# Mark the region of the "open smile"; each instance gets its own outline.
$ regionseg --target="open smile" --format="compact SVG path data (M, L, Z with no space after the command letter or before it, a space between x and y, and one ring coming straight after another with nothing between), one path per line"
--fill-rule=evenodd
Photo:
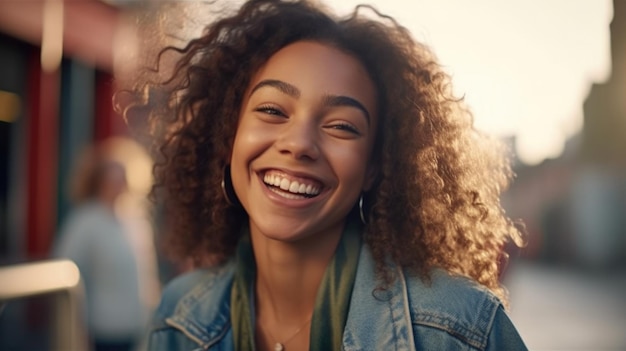
M302 177L296 177L277 170L268 170L262 176L263 182L267 187L271 191L282 197L293 200L314 198L319 195L324 186L320 181L314 179Z

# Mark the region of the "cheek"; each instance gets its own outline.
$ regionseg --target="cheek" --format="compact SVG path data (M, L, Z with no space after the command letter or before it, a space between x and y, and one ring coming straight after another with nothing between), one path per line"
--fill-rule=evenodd
M231 157L231 163L240 162L238 163L249 161L260 154L267 147L268 143L271 138L271 134L255 125L251 123L246 123L244 120L239 126L235 135Z
M233 186L237 195L245 208L245 194L252 176L251 171L251 162L264 152L270 144L271 135L260 129L258 125L249 121L244 118L239 125L234 138L232 150L230 158L231 176Z
M344 182L350 182L353 184L361 183L365 178L369 157L369 147L365 145L353 148L337 148L331 152L335 171L339 177L343 179Z
M249 147L251 140L254 136L248 131L251 129L245 119L241 118L237 127L234 138L231 157L231 163L241 159L243 157L245 157L246 151Z

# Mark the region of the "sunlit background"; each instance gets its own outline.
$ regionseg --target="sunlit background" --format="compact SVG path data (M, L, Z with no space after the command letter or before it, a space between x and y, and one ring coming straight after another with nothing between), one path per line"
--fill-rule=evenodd
M531 165L537 164L547 158L558 157L564 149L566 140L580 132L583 124L582 102L589 92L592 83L601 83L609 78L611 65L609 26L613 13L611 0L595 0L507 1L485 0L463 1L454 0L426 1L379 0L369 2L380 10L391 15L412 32L415 38L430 45L448 72L453 75L457 95L465 97L475 114L476 127L502 137L514 136L516 152L522 162ZM343 12L349 11L358 1L341 0L332 3L334 7Z
M503 279L511 294L511 316L531 350L626 350L626 103L626 2L619 0L411 0L377 0L368 2L380 11L394 17L418 39L430 46L452 77L456 94L464 97L474 113L476 127L501 138L512 148L516 181L502 199L510 217L524 221L529 244L523 250L511 250L511 261ZM179 45L200 32L217 7L194 1L175 2L116 0L32 0L26 1L0 0L0 265L47 259L59 228L71 207L67 195L67 178L76 156L86 145L115 137L121 146L117 155L128 167L134 196L125 205L141 203L149 183L150 161L143 144L111 107L111 95L165 44ZM47 320L33 314L31 305L0 313L0 349L45 334ZM159 282L164 283L184 269L170 264L158 254ZM339 0L324 2L341 13L348 13L359 1ZM136 234L137 251L142 255L153 246ZM164 229L157 217L154 235L158 238ZM236 7L241 1L226 1L224 7ZM132 212L135 217L146 215L144 210Z

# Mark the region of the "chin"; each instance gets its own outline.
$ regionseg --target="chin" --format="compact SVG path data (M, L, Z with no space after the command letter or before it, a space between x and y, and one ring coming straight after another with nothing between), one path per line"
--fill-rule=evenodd
M307 237L310 236L312 231L308 230L301 222L292 224L284 220L280 220L278 221L264 221L250 224L256 228L259 234L269 239L286 242L295 242Z
M328 240L333 241L336 236L340 236L342 232L344 221L333 221L332 219L315 221L280 217L272 219L266 217L261 221L251 222L251 231L254 227L258 236L277 241L287 243L310 242L312 245L319 244ZM329 227L328 223L337 223Z

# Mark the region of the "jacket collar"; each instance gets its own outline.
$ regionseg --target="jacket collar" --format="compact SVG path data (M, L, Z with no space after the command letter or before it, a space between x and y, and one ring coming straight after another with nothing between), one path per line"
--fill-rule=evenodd
M394 265L390 267L397 275L392 283L383 289L380 280L376 280L375 263L366 244L361 250L347 321L343 337L343 349L348 350L377 349L397 349L414 351L413 337L406 282L403 272ZM206 349L221 341L226 335L230 335L230 294L234 272L234 262L230 262L224 266L203 275L193 289L179 301L173 314L165 320L167 324L177 329Z
M375 262L366 244L361 251L355 283L351 300L353 304L350 309L343 337L343 349L348 350L362 350L366 349L387 350L402 350L415 351L412 325L410 315L408 293L404 274L395 264L388 262L388 269L396 275L394 280L387 286L383 286L381 281L377 277L375 269Z
M231 260L223 266L203 272L191 291L178 301L173 314L165 319L166 324L178 329L205 349L220 341L230 330L230 294L234 271L234 262Z

